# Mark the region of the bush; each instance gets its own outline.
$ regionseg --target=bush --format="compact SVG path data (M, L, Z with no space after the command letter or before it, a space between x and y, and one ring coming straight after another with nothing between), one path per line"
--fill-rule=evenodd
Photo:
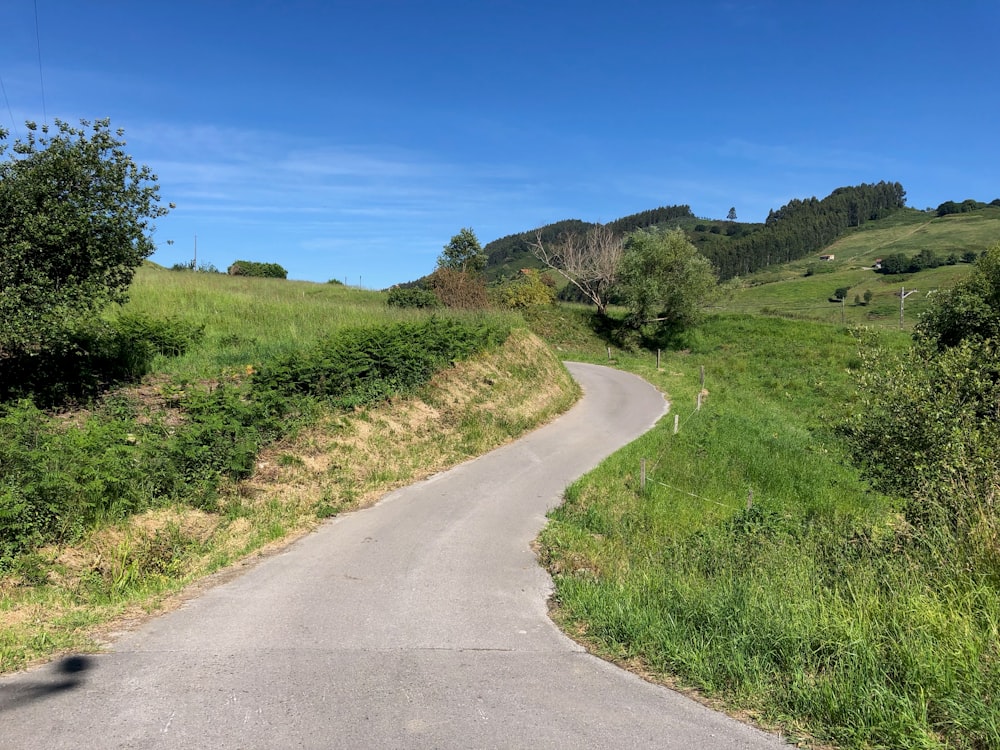
M544 276L536 269L524 269L520 276L497 287L493 292L493 298L498 306L509 309L524 309L535 306L552 304L554 297L554 291L551 283L547 284Z
M119 317L113 325L118 332L131 340L148 342L156 352L168 356L179 356L187 352L189 348L203 338L205 325L170 317L163 319L155 319L141 314L126 314Z
M253 262L254 261L237 260L228 268L228 275L241 276L287 279L287 271L281 266L275 263Z
M461 271L446 267L439 267L429 278L429 282L434 294L446 308L473 310L486 308L490 305L485 281L481 275L465 271Z
M63 339L37 352L23 352L0 360L0 401L29 397L42 407L59 407L75 401L88 401L114 385L138 380L147 373L155 352L150 342L118 330L111 324L101 321L92 321L80 325Z
M63 406L73 402L89 401L114 386L138 381L149 371L154 355L179 356L203 337L204 326L173 318L158 320L141 315L127 314L112 322L98 321L85 321L67 334L63 340L37 352L26 352L0 359L0 401L31 397L37 405L47 408Z
M340 330L309 349L277 360L260 368L252 379L256 391L275 391L281 395L302 394L330 401L338 405L350 407L379 400L394 394L406 392L426 382L436 370L454 361L463 359L480 350L503 343L510 331L506 326L486 322L473 324L433 317L425 322Z
M401 287L397 286L390 289L387 295L386 301L389 306L405 308L430 309L440 307L441 303L432 291L426 289Z

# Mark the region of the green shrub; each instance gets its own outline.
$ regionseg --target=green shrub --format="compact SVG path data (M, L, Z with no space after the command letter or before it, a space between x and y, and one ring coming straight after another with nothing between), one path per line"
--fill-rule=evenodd
M274 390L283 394L298 393L328 400L344 407L370 403L396 393L406 392L427 381L434 371L454 361L464 359L476 352L503 342L510 330L503 325L492 323L468 323L434 317L424 322L381 326L359 329L341 329L309 349L276 360L260 368L253 378L255 390Z
M242 260L237 260L228 268L228 275L287 279L287 271L281 265L274 263L258 262Z
M408 288L396 286L390 289L386 298L386 303L390 306L402 308L408 308L427 309L440 307L441 303L431 290L416 288Z
M546 283L545 279L537 269L524 269L520 276L497 287L493 292L494 301L501 307L508 309L525 309L534 306L552 304L554 297L554 291L552 283Z
M198 324L172 317L164 319L156 319L140 314L123 314L112 324L118 332L130 340L148 342L156 352L168 356L181 356L194 344L198 343L204 336L204 324Z
M155 352L150 342L103 321L88 321L62 338L37 351L21 352L0 359L0 402L31 397L39 406L52 407L64 405L69 402L90 400L114 385L137 380L147 373Z

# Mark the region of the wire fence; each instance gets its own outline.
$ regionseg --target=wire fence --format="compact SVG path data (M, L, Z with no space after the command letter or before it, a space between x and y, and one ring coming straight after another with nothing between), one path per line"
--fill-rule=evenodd
M647 458L641 459L640 474L640 492L645 492L647 483L654 484L670 491L680 494L733 511L739 511L744 508L741 504L709 498L674 486L652 476L657 471L673 449L675 441L669 440L665 449L648 462ZM705 388L705 370L703 366L699 368L700 388L694 408L682 418L675 413L673 434L678 435L684 427L701 414L704 396L708 393ZM745 507L748 511L753 506L754 492L751 487L748 491ZM656 354L657 367L661 363L659 350ZM650 467L647 473L647 461Z

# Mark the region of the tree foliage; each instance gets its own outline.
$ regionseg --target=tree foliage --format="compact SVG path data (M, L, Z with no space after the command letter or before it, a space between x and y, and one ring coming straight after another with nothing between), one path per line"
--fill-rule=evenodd
M493 293L494 299L500 307L510 309L522 309L551 304L555 298L554 285L551 280L536 269L524 269L517 278L503 283L496 287Z
M640 328L653 324L662 333L674 333L698 322L705 302L716 288L716 276L709 261L690 243L681 229L667 231L649 230L632 233L626 240L619 270L616 288L617 294L628 309L628 320L633 327Z
M771 211L763 229L726 242L715 243L702 250L715 265L722 280L749 273L773 264L784 263L803 257L828 245L850 228L887 216L905 205L905 191L899 183L881 182L837 189L824 199L793 200L776 211Z
M1000 532L1000 243L983 254L972 275L949 292L937 294L916 327L913 347L901 356L870 345L862 348L863 367L859 375L861 408L846 430L855 457L879 489L908 498L907 514L912 523L946 525L966 539L984 533L995 539Z
M932 303L918 322L915 332L915 340L939 350L955 346L964 340L979 344L991 340L1000 341L1000 242L983 253L969 277L951 289L940 292L933 297Z
M155 175L145 166L137 165L125 150L122 130L111 132L109 120L82 121L79 129L57 119L54 130L28 122L26 138L7 146L7 132L0 129L0 265L0 358L19 352L38 350L67 333L67 322L91 317L110 303L124 301L136 268L155 250L150 220L168 213L160 204Z
M287 270L277 263L269 262L260 262L241 260L236 260L228 269L227 274L235 276L243 276L263 278L272 278L287 279Z
M454 235L444 249L438 260L438 268L441 268L470 273L481 273L485 267L487 258L479 241L474 232L471 228L462 228L458 234Z

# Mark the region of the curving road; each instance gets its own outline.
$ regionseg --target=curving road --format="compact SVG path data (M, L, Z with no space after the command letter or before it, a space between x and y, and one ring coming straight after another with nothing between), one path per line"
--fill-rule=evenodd
M391 495L372 508L338 518L272 558L118 640L108 654L70 659L0 680L0 748L406 748L778 748L783 742L590 656L556 629L545 613L552 584L528 547L567 484L653 425L665 411L665 401L652 387L630 374L591 365L568 364L586 395L568 414L515 443Z

